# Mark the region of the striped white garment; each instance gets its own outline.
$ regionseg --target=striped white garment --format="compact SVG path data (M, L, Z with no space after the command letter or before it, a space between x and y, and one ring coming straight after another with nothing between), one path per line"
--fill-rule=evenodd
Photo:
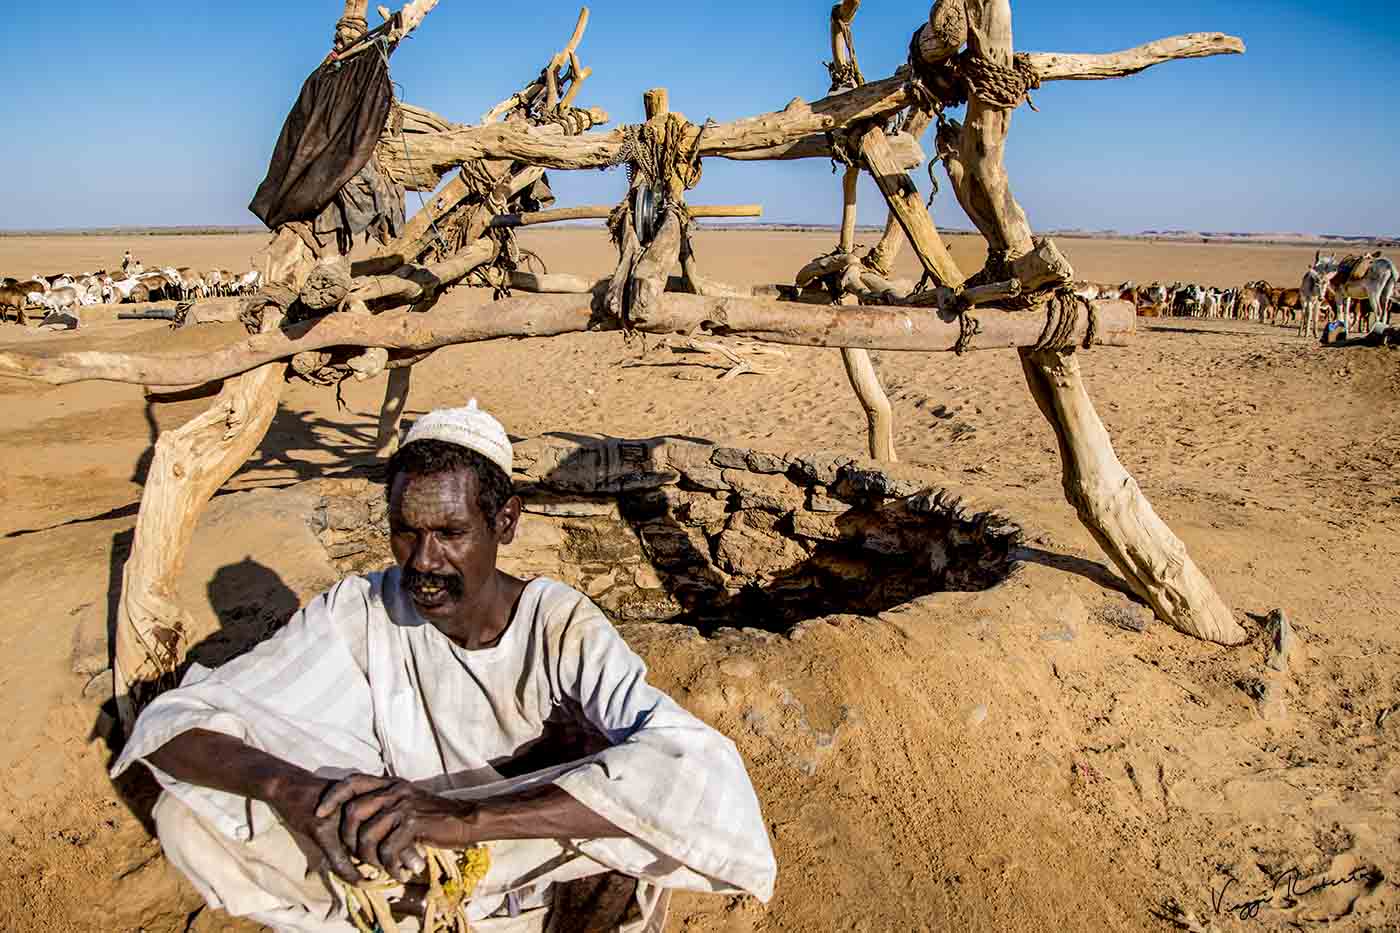
M276 636L216 670L193 668L180 687L159 697L143 712L112 772L114 777L182 732L198 727L224 733L325 777L354 772L395 775L451 796L477 797L531 783L530 779L506 781L488 762L509 759L544 733L546 720L573 709L613 744L599 753L534 776L534 783L552 782L628 834L628 838L578 841L567 850L661 887L771 896L777 868L752 786L735 745L646 682L646 667L590 599L562 583L540 577L527 584L509 627L494 647L464 651L418 616L393 570L344 580L300 610ZM249 840L277 822L264 803L178 781L152 767L163 788L232 840ZM493 912L506 892L539 880L542 867L493 866L468 912L476 918ZM539 848L558 867L558 844ZM224 908L237 915L240 906L220 891ZM266 895L247 891L250 903L265 904Z

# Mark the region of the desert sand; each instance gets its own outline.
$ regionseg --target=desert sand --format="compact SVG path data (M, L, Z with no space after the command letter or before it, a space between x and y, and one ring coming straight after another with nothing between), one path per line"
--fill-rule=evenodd
M1028 395L1015 353L875 354L894 408L899 456L1018 518L1028 531L1022 570L992 591L935 594L874 617L830 616L785 635L732 629L708 640L676 626L625 625L657 684L738 743L761 797L780 868L775 900L680 896L671 931L1171 930L1189 913L1198 929L1265 930L1332 922L1342 930L1400 929L1400 455L1400 355L1394 349L1330 349L1264 325L1144 319L1135 346L1082 353L1087 383L1124 463L1255 638L1237 649L1196 642L1158 621L1137 632L1119 622L1145 618L1063 498L1053 434ZM204 410L206 401L147 404L139 387L94 383L52 387L0 378L0 431L8 444L0 477L0 576L11 609L0 623L0 684L11 710L0 744L0 929L32 932L256 930L209 909L161 856L148 824L152 787L138 778L112 786L105 639L154 436ZM626 437L681 434L772 452L824 448L863 453L864 423L835 351L789 348L772 373L719 381L724 361L610 333L486 343L443 350L416 369L409 416L475 396L521 438L559 429ZM270 628L330 581L287 516L257 515L257 490L366 469L383 381L345 385L343 410L331 390L293 381L263 447L211 506L184 571L182 597L208 631L258 618ZM1062 240L1081 277L1102 281L1297 282L1313 248ZM145 263L244 268L262 236L0 238L0 273L113 267L128 244ZM780 281L832 243L832 234L708 231L695 238L706 273L738 284ZM73 334L0 327L0 346L32 350L200 348L240 335L238 326L214 325L173 333L160 323L113 321L109 313ZM526 232L553 271L604 274L613 255L600 229ZM1269 673L1262 620L1275 607L1287 611L1301 640L1287 673ZM981 264L980 241L956 236L952 253L969 269ZM1239 905L1263 896L1272 904L1253 916Z

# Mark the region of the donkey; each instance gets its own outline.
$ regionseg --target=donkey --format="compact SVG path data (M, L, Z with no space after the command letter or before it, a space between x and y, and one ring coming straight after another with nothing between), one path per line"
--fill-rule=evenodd
M1397 273L1395 265L1384 256L1359 257L1363 263L1367 258L1372 260L1361 276L1355 276L1357 263L1352 261L1339 262L1334 255L1322 255L1319 250L1315 255L1314 268L1327 275L1337 299L1339 313L1343 320L1350 321L1351 300L1364 298L1369 300L1371 311L1370 330L1376 332L1383 331L1389 326L1390 304L1395 292Z
M1299 337L1317 337L1321 309L1328 306L1332 289L1330 276L1320 270L1315 264L1305 272L1299 292L1302 312L1299 318Z

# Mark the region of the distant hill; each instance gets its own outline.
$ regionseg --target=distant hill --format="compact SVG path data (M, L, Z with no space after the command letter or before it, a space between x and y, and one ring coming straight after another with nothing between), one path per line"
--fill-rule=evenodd
M267 229L260 225L213 226L209 225L188 225L184 226L126 226L91 228L65 228L0 230L0 237L73 236L180 236L203 235L235 235L259 233L266 233Z

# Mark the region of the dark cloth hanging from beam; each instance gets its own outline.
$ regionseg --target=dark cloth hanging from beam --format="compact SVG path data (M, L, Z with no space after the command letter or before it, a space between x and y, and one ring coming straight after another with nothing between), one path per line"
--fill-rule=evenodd
M278 138L267 173L249 207L270 229L293 220L310 221L322 213L346 184L368 165L388 116L392 100L392 89L386 61L379 54L362 54L339 64L324 64L307 78Z

